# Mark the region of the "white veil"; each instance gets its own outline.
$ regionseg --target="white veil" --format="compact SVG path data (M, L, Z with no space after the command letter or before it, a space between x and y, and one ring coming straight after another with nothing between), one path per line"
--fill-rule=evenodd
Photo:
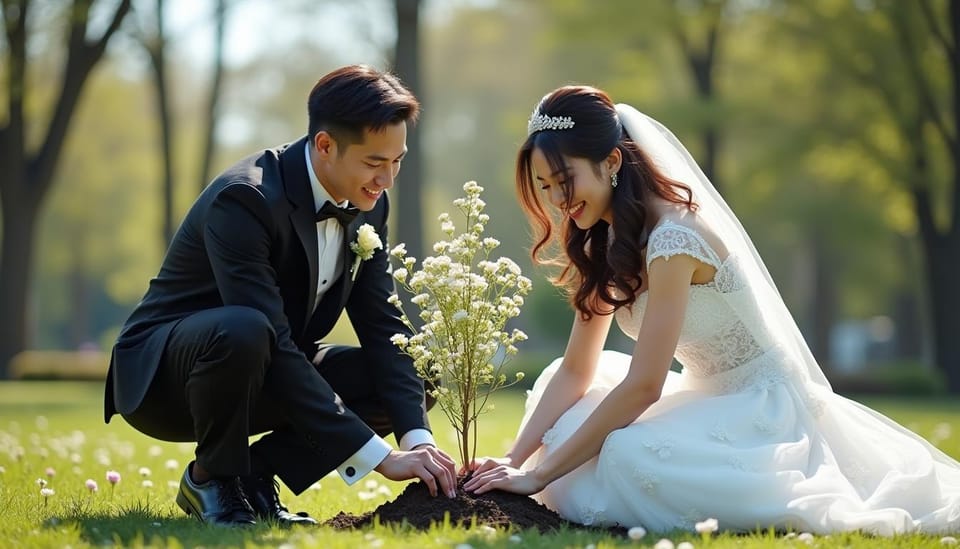
M738 219L683 145L670 130L654 119L625 104L616 104L616 112L629 137L649 156L666 177L687 184L693 192L693 200L699 207L697 214L716 234L731 254L736 255L746 277L746 283L758 305L767 328L777 344L785 351L792 364L805 366L804 371L797 372L809 382L830 390L829 383L818 365L753 244Z

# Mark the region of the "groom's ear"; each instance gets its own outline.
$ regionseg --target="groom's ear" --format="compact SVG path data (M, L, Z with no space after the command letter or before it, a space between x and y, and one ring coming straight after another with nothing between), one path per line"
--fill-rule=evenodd
M317 152L322 159L326 160L333 157L336 153L337 146L336 142L328 132L324 131L318 131L313 138L313 144Z

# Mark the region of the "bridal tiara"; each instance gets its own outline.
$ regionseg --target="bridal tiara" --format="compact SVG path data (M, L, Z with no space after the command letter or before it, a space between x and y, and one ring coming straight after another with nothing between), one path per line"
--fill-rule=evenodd
M536 132L543 130L561 130L573 128L575 123L571 117L567 116L554 116L544 115L535 110L528 122L528 136Z

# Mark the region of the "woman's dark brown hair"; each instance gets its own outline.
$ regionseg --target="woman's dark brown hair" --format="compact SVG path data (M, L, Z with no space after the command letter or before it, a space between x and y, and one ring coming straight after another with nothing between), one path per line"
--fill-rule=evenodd
M623 129L611 98L604 91L588 86L564 86L542 98L535 112L547 116L572 118L574 128L536 131L528 137L519 150L516 168L517 193L533 229L535 242L530 252L535 263L561 266L561 272L551 280L557 286L566 290L572 304L585 320L596 314L609 314L610 310L631 304L642 283L643 251L647 244L648 202L653 195L695 210L690 187L665 177ZM601 161L608 157L615 148L620 149L623 159L611 200L615 236L612 243L608 243L608 223L602 220L586 230L578 228L572 219L565 217L559 224L559 236L555 232L554 221L546 211L532 173L531 156L534 149L542 151L554 173L566 169L564 157L584 158L593 163L599 175ZM558 257L544 257L551 243L561 243L563 251ZM572 199L573 185L565 185L566 203Z

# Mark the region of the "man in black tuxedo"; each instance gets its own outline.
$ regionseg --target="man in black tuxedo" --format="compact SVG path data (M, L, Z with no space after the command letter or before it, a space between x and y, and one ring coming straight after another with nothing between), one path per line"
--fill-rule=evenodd
M385 191L392 186L406 150L406 127L416 121L420 104L394 76L363 66L346 66L321 78L308 98L309 135L293 143L248 157L219 175L196 200L173 239L158 274L124 326L115 345L106 382L105 421L118 412L139 431L165 441L197 441L196 457L183 474L176 502L188 513L215 524L240 525L268 519L286 523L316 523L303 513L290 513L279 503L275 474L297 495L334 468L348 484L375 470L391 480L422 479L433 494L455 495L454 461L436 447L428 425L424 387L410 360L390 342L391 335L408 332L387 300L394 289L385 248L389 204ZM359 339L360 347L321 345L345 308ZM371 224L385 244L364 261L350 249L362 224ZM393 450L381 437L393 431L402 450ZM269 432L250 446L248 435Z

